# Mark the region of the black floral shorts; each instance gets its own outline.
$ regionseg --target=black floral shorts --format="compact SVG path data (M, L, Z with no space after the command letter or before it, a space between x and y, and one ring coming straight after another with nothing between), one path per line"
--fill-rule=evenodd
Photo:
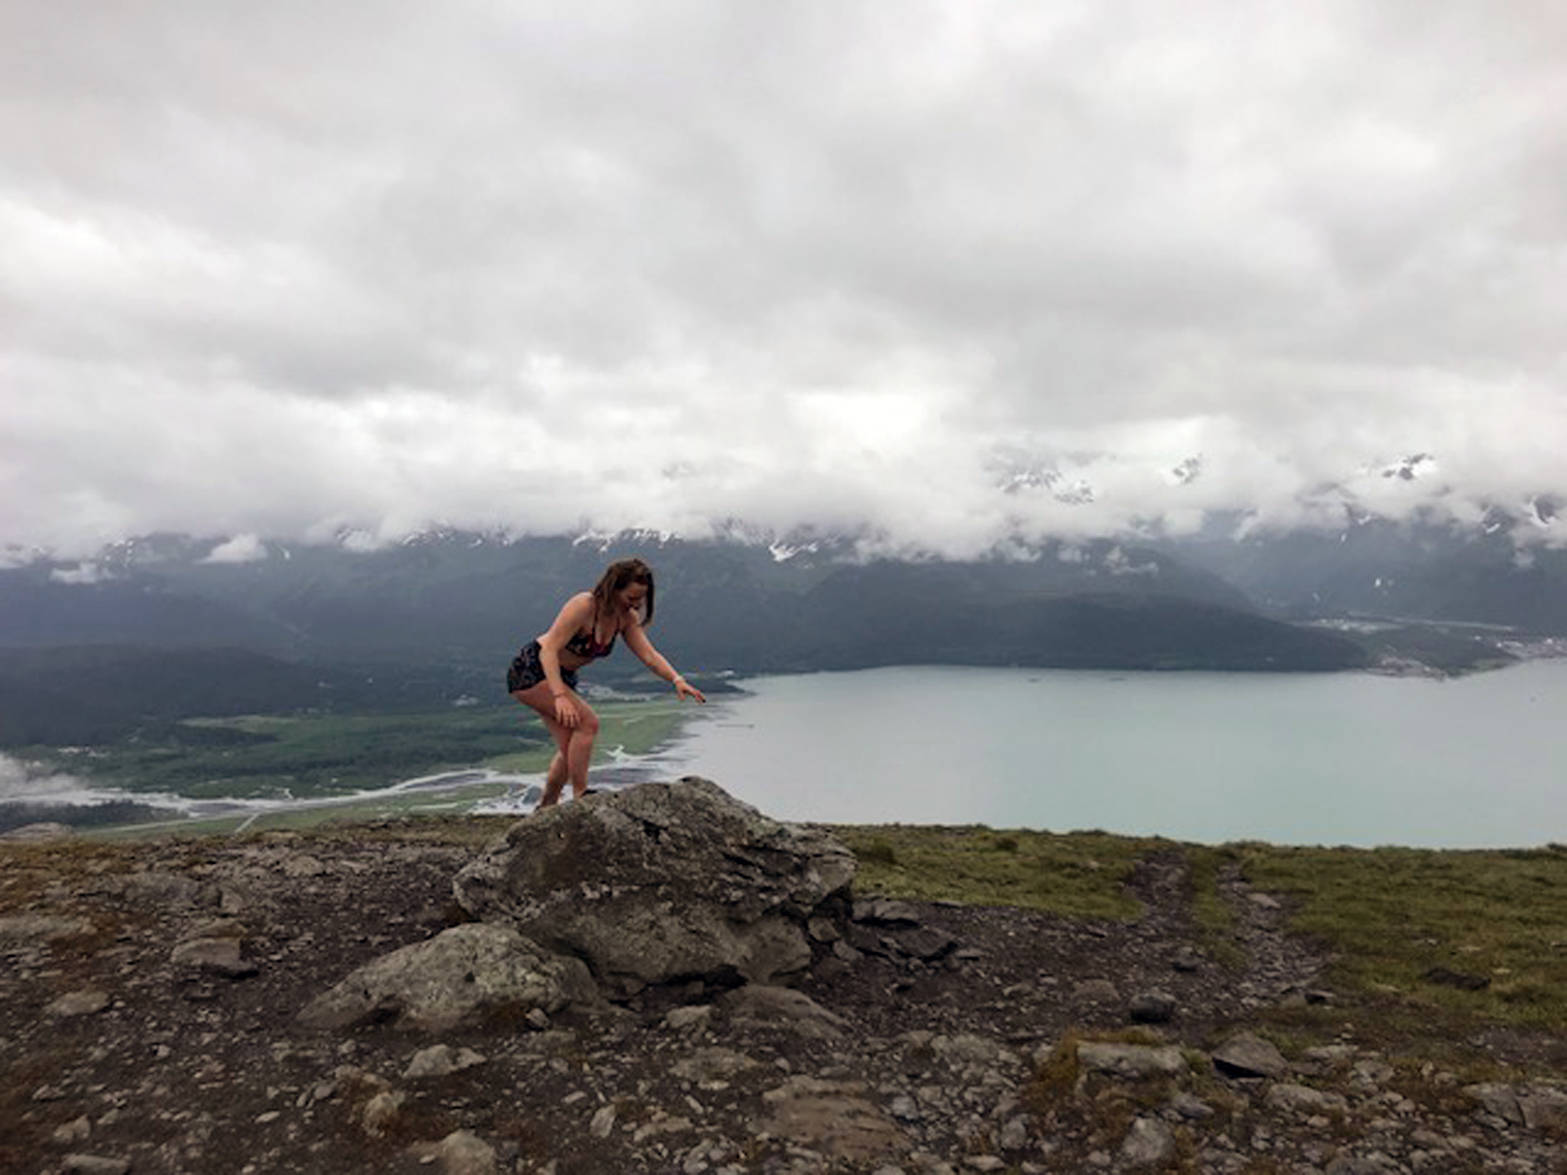
M507 693L528 689L547 678L540 657L540 643L535 639L522 648L509 666L507 677ZM576 672L562 668L560 672L563 681L568 688L575 690L577 686Z

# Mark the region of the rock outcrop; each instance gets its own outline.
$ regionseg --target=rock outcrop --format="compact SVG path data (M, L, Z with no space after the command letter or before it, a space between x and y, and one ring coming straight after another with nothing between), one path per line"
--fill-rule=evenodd
M362 1023L387 1022L399 1027L441 1031L463 1025L476 1025L502 1014L524 1018L529 1011L555 1012L573 1002L590 1005L597 1001L591 980L581 961L549 954L511 928L481 924L453 926L431 940L401 948L359 969L305 1007L298 1018L307 1026L339 1028Z
M649 784L549 809L518 823L454 880L454 894L463 907L478 920L509 925L547 949L581 959L610 994L631 995L648 985L700 979L724 986L746 981L769 983L799 975L812 963L812 919L847 923L849 889L855 873L855 858L829 834L783 824L736 800L710 781L690 776L671 784Z

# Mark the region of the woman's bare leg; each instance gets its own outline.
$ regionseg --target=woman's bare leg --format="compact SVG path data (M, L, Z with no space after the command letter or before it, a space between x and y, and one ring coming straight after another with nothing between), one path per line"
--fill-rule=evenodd
M574 798L580 798L587 789L587 777L599 724L597 716L579 697L573 697L580 718L577 726L570 728L562 726L554 716L554 699L544 681L526 690L513 691L512 696L537 713L558 747L546 774L545 786L538 807L547 807L557 803L566 782L570 781Z

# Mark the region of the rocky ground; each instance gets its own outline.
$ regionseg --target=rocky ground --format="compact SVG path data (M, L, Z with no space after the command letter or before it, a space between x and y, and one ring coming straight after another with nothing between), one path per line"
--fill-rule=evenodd
M375 1024L347 1030L305 1029L295 1014L355 968L460 921L451 881L476 848L404 826L325 835L276 833L248 839L115 847L72 842L0 846L0 1170L22 1172L686 1172L1212 1171L1217 1172L1567 1172L1567 1094L1559 1081L1485 1082L1350 1039L1280 1051L1269 1043L1267 1013L1285 1005L1335 1007L1320 954L1281 931L1281 904L1230 879L1225 896L1238 916L1237 959L1216 962L1193 927L1179 858L1146 859L1131 882L1147 913L1129 925L1019 911L857 899L847 932L824 931L815 966L799 986L720 990L699 982L655 989L593 1012L540 1012L431 1035ZM1513 1037L1521 1056L1539 1061L1552 1042Z

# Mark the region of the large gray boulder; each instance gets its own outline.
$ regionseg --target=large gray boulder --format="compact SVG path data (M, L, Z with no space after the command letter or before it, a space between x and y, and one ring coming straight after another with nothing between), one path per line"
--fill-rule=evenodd
M544 810L513 826L454 879L454 894L461 905L480 921L511 925L547 949L582 959L609 993L632 994L647 985L682 980L776 982L804 970L812 960L806 921L819 915L844 921L856 862L846 847L824 832L785 825L734 799L709 780L688 776L674 783L651 783Z
M519 1018L535 1007L551 1014L570 1004L593 1005L600 999L581 961L553 956L509 927L466 923L447 930L429 940L404 947L361 967L300 1011L299 1020L311 1027L340 1028L367 1022L390 1021L397 1027L435 1031L478 1024L497 1016Z

